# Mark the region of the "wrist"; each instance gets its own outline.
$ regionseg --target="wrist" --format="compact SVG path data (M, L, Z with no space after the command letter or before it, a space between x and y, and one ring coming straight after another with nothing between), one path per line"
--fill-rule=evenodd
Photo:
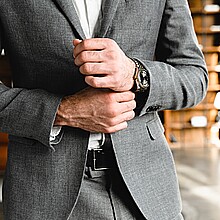
M62 117L61 111L58 110L56 114L56 116L54 122L54 126L63 126L67 124L63 122L65 121L63 115Z
M54 122L54 126L61 126L68 125L68 119L67 114L66 110L67 112L67 107L66 103L67 101L66 97L64 97L61 102L57 110L56 115Z

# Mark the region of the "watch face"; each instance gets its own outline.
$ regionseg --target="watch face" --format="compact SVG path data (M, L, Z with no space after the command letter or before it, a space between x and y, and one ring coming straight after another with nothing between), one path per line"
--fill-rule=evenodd
M138 60L133 59L133 60L135 63L136 69L134 77L133 76L134 82L133 91L136 92L144 92L148 89L149 85L149 76L148 72L142 64L137 61Z
M143 68L140 72L139 76L140 78L139 79L140 87L143 89L147 89L149 85L148 80L148 74L146 70L144 69Z

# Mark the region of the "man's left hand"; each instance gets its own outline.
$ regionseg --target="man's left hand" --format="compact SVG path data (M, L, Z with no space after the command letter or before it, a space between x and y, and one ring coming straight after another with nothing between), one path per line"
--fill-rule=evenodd
M134 82L133 78L135 66L134 62L128 57L124 53L120 48L115 41L107 38L92 38L81 41L77 39L73 41L74 47L75 45L74 51L75 63L79 68L80 72L85 75L85 79L86 83L94 88L107 88L111 89L115 91L129 91L133 86Z

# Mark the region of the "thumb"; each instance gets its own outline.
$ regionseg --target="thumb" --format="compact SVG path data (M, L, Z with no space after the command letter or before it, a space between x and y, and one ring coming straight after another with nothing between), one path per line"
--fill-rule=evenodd
M76 46L83 41L79 39L74 39L73 41L73 45Z

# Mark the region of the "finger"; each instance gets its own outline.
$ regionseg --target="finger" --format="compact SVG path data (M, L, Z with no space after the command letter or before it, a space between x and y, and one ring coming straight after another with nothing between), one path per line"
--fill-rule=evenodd
M105 61L101 62L103 61L99 62L87 62L81 65L80 68L80 72L85 75L91 75L98 74L109 75L112 77L108 79L113 81L111 83L111 84L115 84L120 76L120 75L116 73L117 69L114 65L115 64L110 65L112 64L106 63ZM101 54L101 56L100 61L102 58L104 59Z
M83 41L79 39L74 39L73 42L74 47L75 47ZM74 51L73 53L73 57L75 58Z
M119 103L120 108L119 106L119 108L121 113L129 112L134 110L136 107L136 101L134 100L130 100L132 101L123 102Z
M105 128L103 129L103 133L114 133L127 128L128 124L127 121L125 121L121 123L111 127Z
M128 127L127 121L123 121L122 123L117 124L113 126L110 126L105 124L101 125L103 124L92 126L84 125L83 124L81 128L88 131L92 132L105 133L113 133L124 129Z
M89 75L85 77L85 82L89 85L94 88L109 88L111 89L114 85L110 83L112 81L108 79L111 77L109 76L104 74L100 72L101 73L93 72L93 73L91 72L92 75ZM98 74L99 75L100 75L99 77ZM93 75L96 75L96 76Z
M134 118L135 116L135 114L133 110L129 111L128 111L121 114L116 117L111 119L109 123L110 126L112 127L122 123L130 120Z
M126 92L120 92L116 93L115 97L117 102L126 102L131 101L135 99L135 94L133 92L129 91L124 91Z
M76 46L83 41L79 39L74 39L73 41L73 45Z
M75 57L75 64L78 66L80 66L84 64L85 63L99 63L104 61L103 58L102 53L99 51L83 51Z
M89 75L87 76L94 75L107 75L111 73L112 72L108 71L104 68L104 64L102 63L86 63L82 65L81 65L79 69L82 74L85 75Z
M89 39L86 39L84 40L74 48L74 56L77 57L77 55L83 51L100 50L105 50L103 49L114 47L112 46L116 44L113 40L106 38L93 38Z
M113 125L111 125L107 128L106 128L104 133L111 133L116 132L123 129L127 128L128 124L127 121L128 121L134 118L135 116L135 115L134 111L128 111L130 112L126 112L120 115L116 118L114 120L112 124Z

